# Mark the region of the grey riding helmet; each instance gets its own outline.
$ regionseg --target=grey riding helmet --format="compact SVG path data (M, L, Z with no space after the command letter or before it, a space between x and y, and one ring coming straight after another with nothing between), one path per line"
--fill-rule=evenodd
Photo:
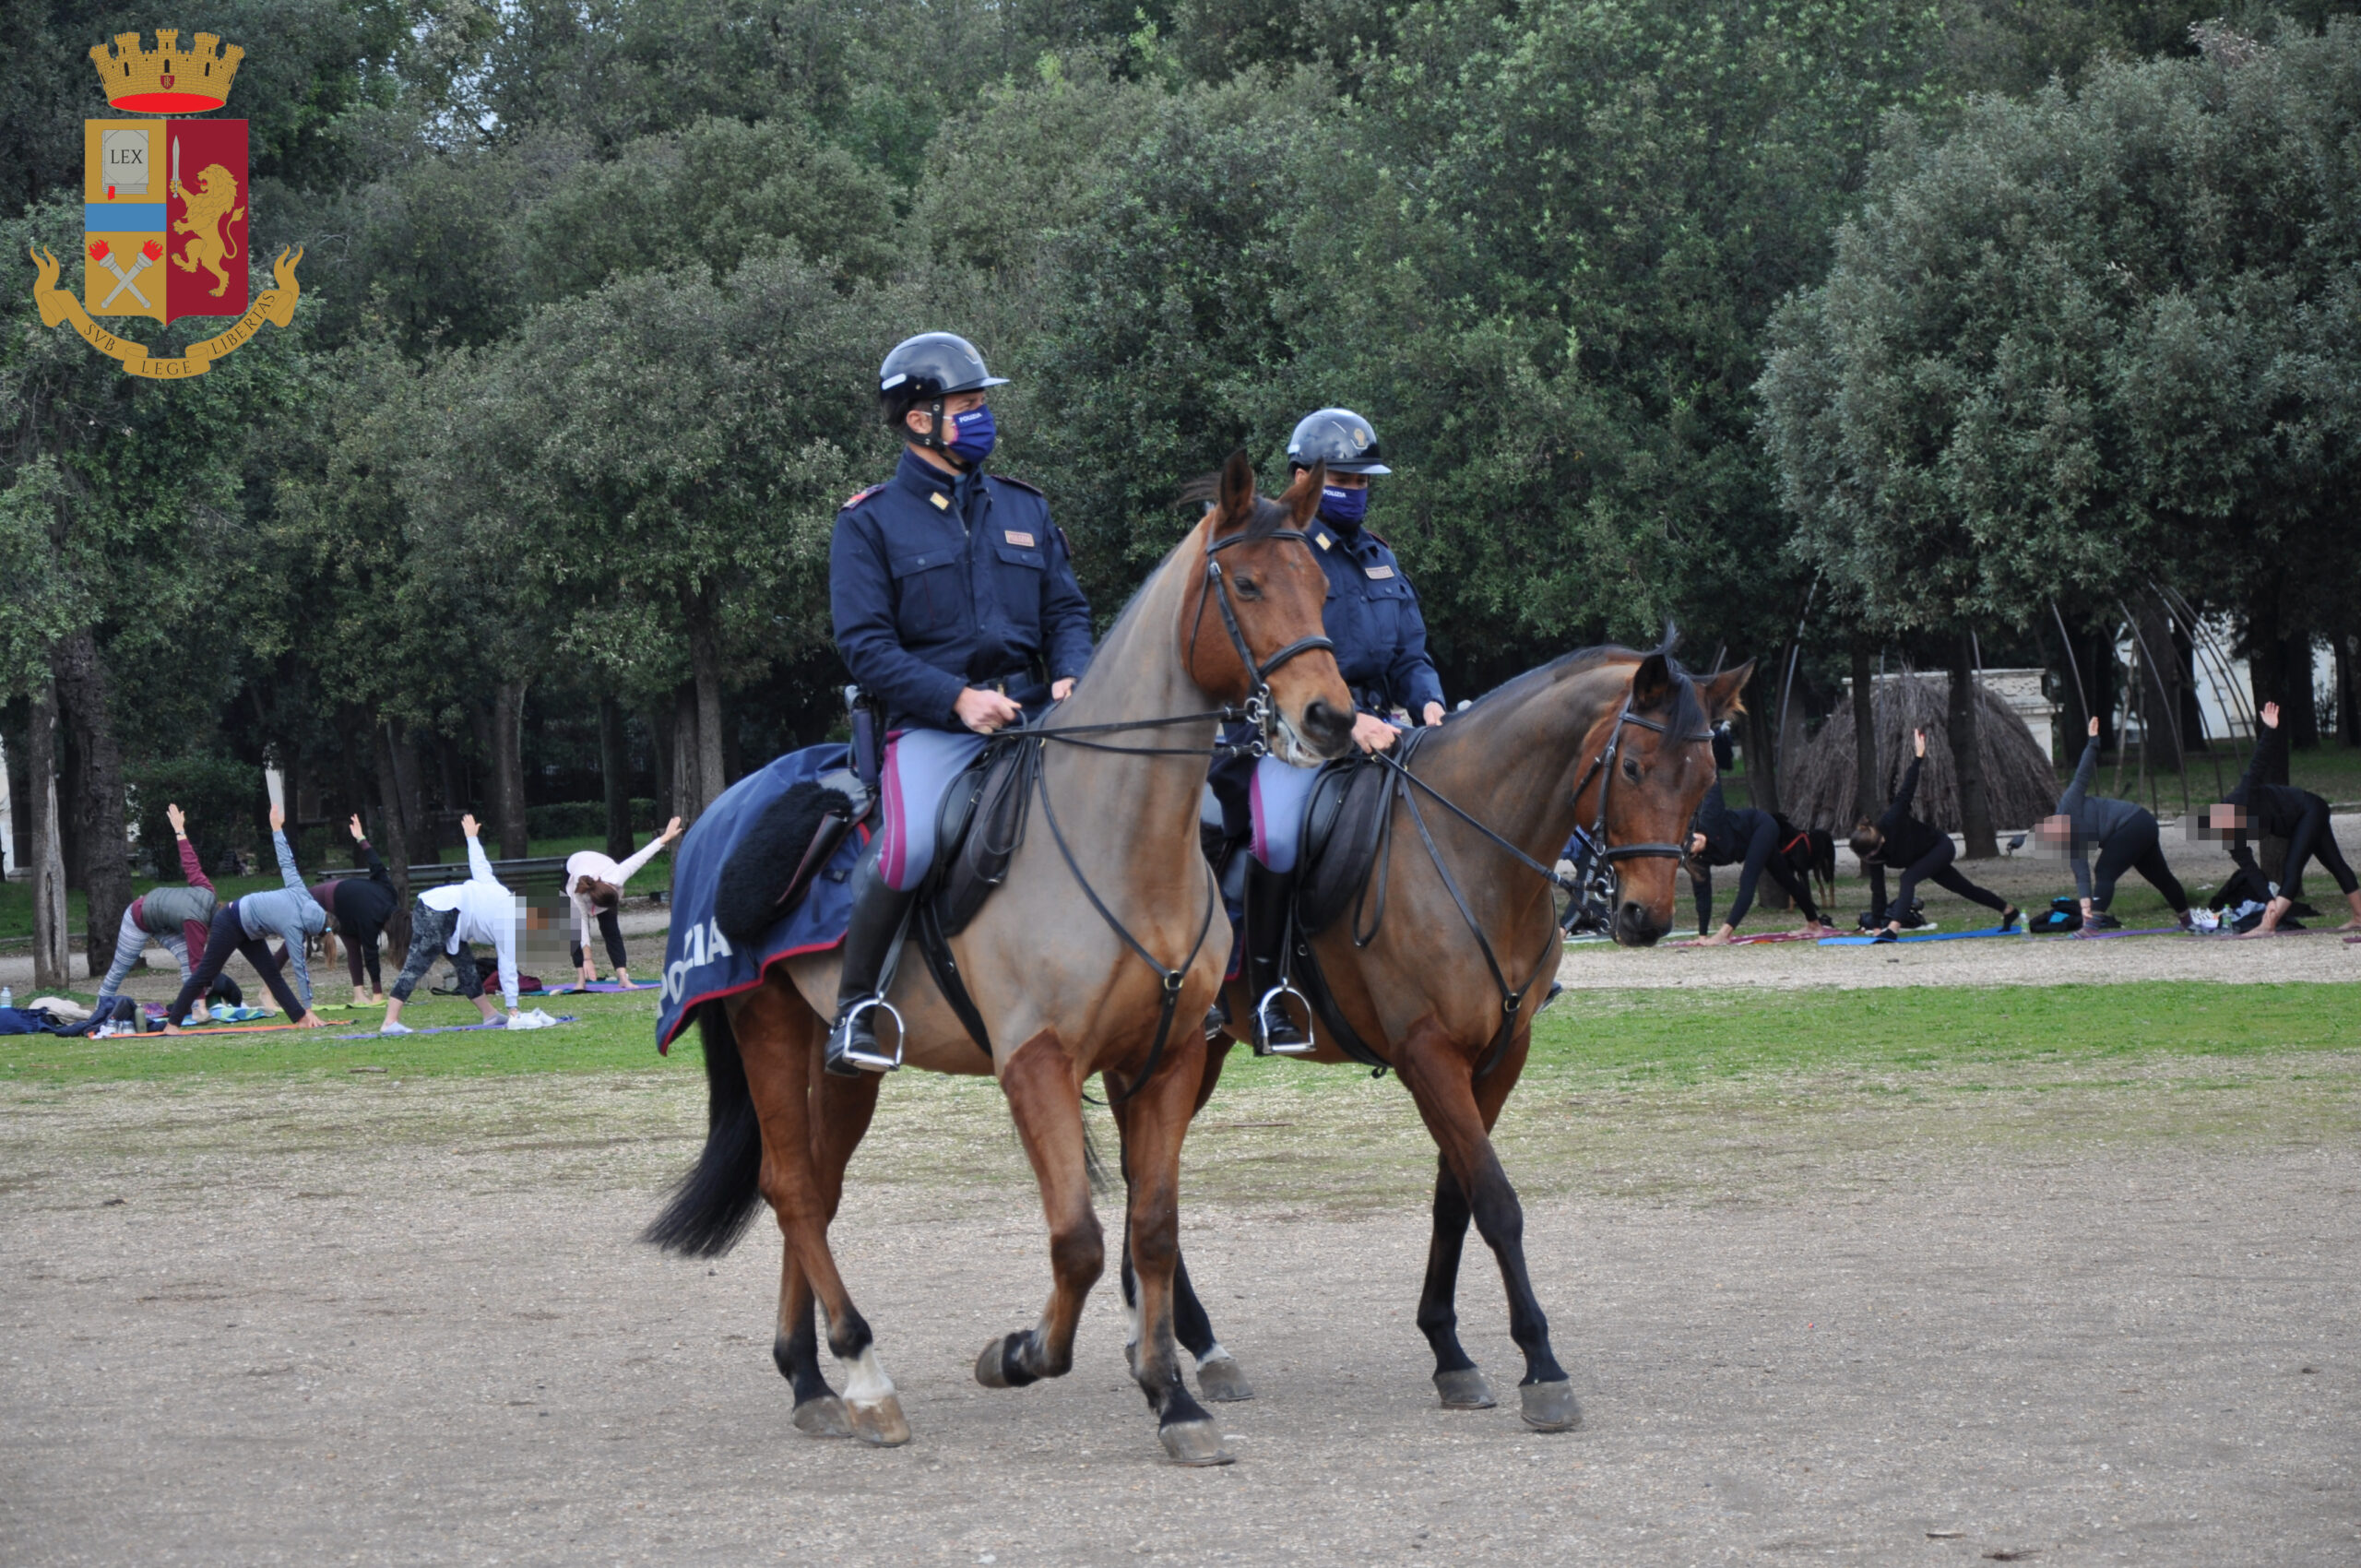
M1327 408L1305 415L1293 429L1287 446L1287 458L1293 468L1307 468L1323 459L1330 471L1368 475L1384 475L1393 471L1380 459L1381 450L1377 435L1370 422L1349 409Z
M911 337L897 344L887 355L879 372L881 396L905 392L915 402L1008 384L1008 379L990 374L982 356L968 339L949 332L931 332Z

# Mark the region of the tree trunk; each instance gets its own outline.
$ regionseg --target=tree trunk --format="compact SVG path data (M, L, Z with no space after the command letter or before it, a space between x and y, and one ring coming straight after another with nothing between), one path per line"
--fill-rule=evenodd
M2182 738L2177 726L2183 707L2183 672L2170 622L2163 605L2151 594L2133 600L2135 646L2141 674L2140 710L2143 719L2147 763L2154 771L2177 772L2184 766Z
M674 813L683 817L684 825L694 824L705 806L700 757L699 710L694 681L682 683L674 691L672 706Z
M1776 722L1777 674L1760 665L1750 683L1753 695L1747 706L1744 739L1747 776L1752 807L1775 814L1782 811L1774 734Z
M504 679L496 687L490 724L494 778L492 807L501 859L524 859L529 852L525 803L521 746L521 723L528 682Z
M398 788L406 839L413 854L430 847L433 837L426 811L423 783L414 732L405 724L394 723L390 743L394 771Z
M58 701L71 731L80 764L73 811L86 830L80 833L81 879L86 895L86 952L93 956L111 953L122 917L132 898L125 824L125 790L121 752L108 703L108 680L93 634L86 629L61 640L53 654Z
M33 888L35 988L64 991L72 983L65 862L58 824L60 810L55 780L57 705L53 683L42 679L33 694L28 748L28 808L30 813L30 850Z
M1867 636L1856 633L1850 643L1851 683L1851 707L1856 745L1856 785L1855 814L1857 821L1872 822L1882 813L1884 802L1874 721L1872 649Z
M2361 679L2356 679L2355 659L2355 636L2350 633L2339 633L2332 639L2335 666L2335 684L2338 734L2346 747L2361 747Z
M409 874L414 833L399 788L397 752L389 722L380 721L373 726L384 826L383 841L377 847L394 882L397 897L395 909L385 928L389 955L397 964L408 950L410 932L410 884Z
M652 744L655 797L658 819L678 814L687 818L679 798L676 761L675 706L670 699L647 716Z
M1962 631L1953 643L1950 684L1948 727L1961 794L1965 858L1971 860L1994 858L1999 852L1982 768L1979 717L1972 647L1967 632Z
M600 761L606 819L606 843L609 855L620 861L629 857L634 849L630 810L630 782L629 754L622 707L615 697L609 695L600 697L599 710Z
M711 608L711 593L706 592L692 607L688 621L688 639L694 675L696 719L696 796L699 814L727 788L722 742L722 674L718 625Z
M2280 659L2284 695L2280 698L2284 712L2282 719L2288 729L2288 742L2290 749L2314 749L2319 745L2321 736L2313 672L2315 652L2312 634L2301 630L2288 633L2283 640Z

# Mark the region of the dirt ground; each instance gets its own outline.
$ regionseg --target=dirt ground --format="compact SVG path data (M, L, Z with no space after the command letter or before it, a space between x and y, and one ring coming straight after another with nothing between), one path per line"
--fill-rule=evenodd
M986 1337L1032 1320L1048 1277L1031 1186L991 1085L897 1079L860 1162L838 1245L918 1435L892 1453L801 1437L767 1353L778 1243L767 1229L716 1265L663 1258L631 1239L702 1134L703 1089L689 1074L510 1079L6 1088L1 1122L0 1559L11 1563L1200 1562L2323 1563L2361 1560L2361 1052L2010 1075L1984 1067L1937 1094L1839 1083L1704 1087L1628 1107L1525 1095L1503 1123L1504 1153L1528 1195L1527 1248L1588 1419L1572 1435L1530 1435L1513 1413L1438 1410L1411 1313L1424 1253L1424 1138L1394 1086L1220 1102L1192 1135L1186 1246L1218 1326L1261 1397L1216 1408L1238 1464L1214 1472L1169 1468L1124 1373L1112 1286L1093 1296L1074 1376L1013 1394L979 1389L968 1368ZM1475 1250L1460 1292L1466 1341L1506 1394L1518 1374L1489 1257Z

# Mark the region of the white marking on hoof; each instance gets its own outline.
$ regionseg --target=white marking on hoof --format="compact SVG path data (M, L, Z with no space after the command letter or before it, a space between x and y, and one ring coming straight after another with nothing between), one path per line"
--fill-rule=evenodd
M848 1372L844 1399L855 1435L872 1445L895 1446L908 1443L911 1432L900 1408L896 1388L878 1362L873 1346L866 1347L854 1359L839 1360Z
M1197 1365L1201 1369L1214 1361L1232 1359L1228 1350L1216 1340L1203 1356L1197 1357Z

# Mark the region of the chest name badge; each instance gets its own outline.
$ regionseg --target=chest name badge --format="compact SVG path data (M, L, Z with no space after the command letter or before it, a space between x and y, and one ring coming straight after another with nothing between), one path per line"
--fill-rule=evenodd
M1370 565L1365 568L1366 576L1372 579L1392 578L1394 575L1394 567L1387 564Z
M930 498L933 505L939 510L948 511L950 504L946 496L941 492L931 493Z
M1036 539L1032 533L1014 530L1004 530L1004 536L1008 543L1014 546L1029 549L1036 547Z

